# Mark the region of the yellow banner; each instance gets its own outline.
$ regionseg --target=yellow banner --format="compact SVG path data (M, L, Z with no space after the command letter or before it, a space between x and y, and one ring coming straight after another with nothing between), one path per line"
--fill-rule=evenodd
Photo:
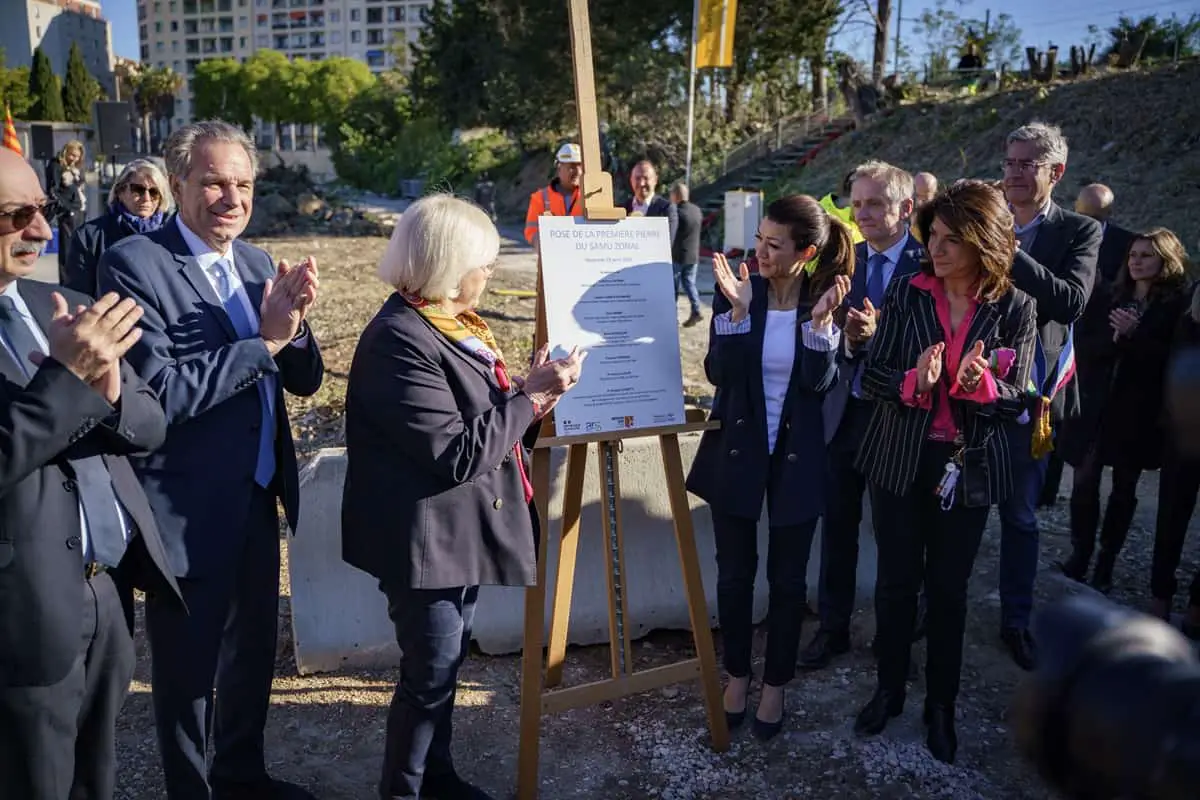
M737 0L698 0L697 40L696 47L696 68L701 69L709 67L731 67L733 63L733 46L737 4Z

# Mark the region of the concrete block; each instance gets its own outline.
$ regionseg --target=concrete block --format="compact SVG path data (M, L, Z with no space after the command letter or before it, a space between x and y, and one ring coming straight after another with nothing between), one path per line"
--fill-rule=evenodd
M300 674L350 667L395 665L400 655L376 580L340 561L340 504L345 471L344 449L322 450L301 474L301 524L297 536L288 540L295 656ZM661 459L656 439L627 440L620 455L621 505L630 637L639 638L655 629L690 629ZM595 644L609 641L606 578L608 549L600 517L598 461L594 445L590 450L569 636L570 644ZM482 587L473 636L482 650L490 655L519 652L523 636L524 589L508 587ZM716 626L716 566L710 514L699 500L689 496L711 625ZM553 453L548 592L552 592L557 557L566 449L557 447ZM873 591L876 553L868 521L860 543L859 603L867 602ZM767 609L766 561L767 523L764 517L758 528L759 567L755 595L755 619L761 620ZM695 456L699 435L679 437L685 471ZM819 556L819 536L809 563L809 595L816 598Z

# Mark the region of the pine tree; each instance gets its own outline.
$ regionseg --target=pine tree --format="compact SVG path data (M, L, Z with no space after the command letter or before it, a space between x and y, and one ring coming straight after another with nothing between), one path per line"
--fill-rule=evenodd
M29 92L33 100L28 116L31 120L44 121L63 121L65 117L62 101L60 81L54 73L49 57L38 47L34 52L33 62L29 79Z
M99 85L87 69L82 53L77 43L72 43L69 54L66 75L62 93L62 103L65 119L71 122L87 124L92 118L92 106L99 94Z

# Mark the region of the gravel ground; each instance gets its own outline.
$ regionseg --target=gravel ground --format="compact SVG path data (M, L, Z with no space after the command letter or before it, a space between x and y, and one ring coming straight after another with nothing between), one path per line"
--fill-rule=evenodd
M747 798L1048 798L1014 753L1006 708L1020 673L996 642L999 607L997 590L998 524L992 515L972 583L959 722L960 752L954 767L935 762L925 750L919 716L923 691L918 678L905 713L875 740L856 740L851 731L852 718L873 691L874 677L869 645L875 624L868 608L860 610L853 625L854 650L823 672L799 675L788 690L786 732L767 744L758 743L744 730L735 733L730 752L717 754L708 749L703 706L696 685L686 684L545 719L542 727L541 798L728 800ZM281 543L285 568L277 668L267 740L268 767L274 775L305 785L321 800L372 800L381 762L386 710L397 675L392 669L297 677L292 656L285 546ZM264 242L278 258L316 254L322 270L322 297L311 322L326 354L328 380L316 398L288 401L303 453L339 442L345 376L358 332L389 291L372 276L384 240L310 239ZM465 664L457 700L455 745L459 771L500 798L513 796L516 772L520 659L475 655ZM164 797L149 694L149 659L138 610L138 672L119 724L120 800L157 800ZM1145 476L1135 525L1116 576L1114 598L1139 608L1143 604L1149 575L1157 475ZM490 294L484 308L512 364L524 363L531 343L533 300ZM1068 549L1066 502L1042 513L1044 547L1037 595L1044 601L1086 589L1057 576L1049 566ZM638 669L690 657L690 636L676 632L656 632L633 647ZM708 333L702 328L681 331L686 392L702 403L708 390L699 365ZM599 679L608 674L606 647L572 648L563 685ZM531 288L528 251L510 244L492 289ZM1193 536L1185 564L1200 561L1200 536Z

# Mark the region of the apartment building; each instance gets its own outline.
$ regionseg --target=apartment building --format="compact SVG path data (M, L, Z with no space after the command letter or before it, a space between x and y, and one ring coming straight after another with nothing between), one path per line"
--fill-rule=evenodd
M201 60L226 57L244 60L259 50L270 49L315 61L331 56L345 56L363 61L375 72L395 66L389 47L394 41L416 42L422 22L421 10L431 5L431 0L138 0L139 36L142 62L157 66L168 66L188 80ZM176 104L175 127L191 119L191 95L186 84Z
M5 23L0 29L0 46L4 49L6 64L10 67L31 66L34 49L41 47L61 80L65 77L71 44L78 43L88 69L111 98L114 91L113 62L110 24L103 17L99 0L3 0Z

